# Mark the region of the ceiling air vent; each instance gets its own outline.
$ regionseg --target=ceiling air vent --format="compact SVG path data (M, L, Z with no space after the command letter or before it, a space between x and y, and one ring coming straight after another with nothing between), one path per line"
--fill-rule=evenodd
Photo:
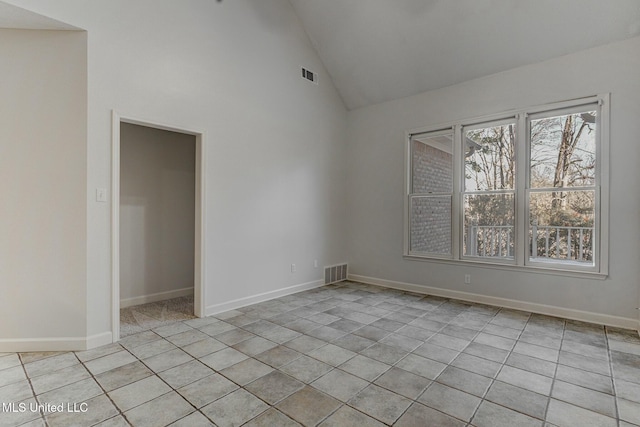
M318 77L317 73L315 73L303 67L301 69L303 78L312 82L317 85L318 83Z

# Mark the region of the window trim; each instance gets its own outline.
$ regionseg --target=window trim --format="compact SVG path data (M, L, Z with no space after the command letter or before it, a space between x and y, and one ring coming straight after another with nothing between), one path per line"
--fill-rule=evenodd
M408 173L408 193L406 199L405 207L407 214L404 216L408 219L405 222L406 231L405 234L406 255L428 258L443 259L453 260L455 256L454 234L455 235L454 229L455 217L454 219L455 189L456 182L455 177L456 145L456 135L454 127L448 127L425 132L415 132L409 135L407 159L409 168ZM415 136L427 134L430 137L452 135L452 157L453 179L451 193L413 193L413 173L412 169L413 163L413 146L412 142ZM449 196L451 200L451 216L450 220L452 232L450 238L450 244L451 252L447 254L441 253L416 251L411 249L411 217L412 199L420 197L442 197Z
M609 260L609 159L610 93L597 95L512 110L495 114L453 121L442 124L412 129L405 131L405 177L403 257L410 260L432 261L440 263L533 272L578 277L604 278L608 276ZM560 262L531 262L528 230L529 212L529 184L530 142L529 128L530 120L552 116L556 113L573 112L597 103L598 111L596 125L596 184L589 190L595 190L594 266L567 265ZM516 172L514 226L514 259L505 260L481 257L465 256L462 252L464 233L463 199L464 195L464 150L463 131L507 121L512 122L514 117L516 128ZM423 253L410 250L412 171L412 137L418 134L441 132L447 133L452 130L454 139L453 155L452 232L452 255Z

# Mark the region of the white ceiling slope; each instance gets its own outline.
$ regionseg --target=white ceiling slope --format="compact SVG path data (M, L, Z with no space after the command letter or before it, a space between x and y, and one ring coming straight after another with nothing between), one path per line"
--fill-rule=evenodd
M348 108L352 109L420 93L585 49L640 35L640 0L290 0L306 31Z
M11 29L46 30L79 30L78 28L42 15L0 1L0 28Z

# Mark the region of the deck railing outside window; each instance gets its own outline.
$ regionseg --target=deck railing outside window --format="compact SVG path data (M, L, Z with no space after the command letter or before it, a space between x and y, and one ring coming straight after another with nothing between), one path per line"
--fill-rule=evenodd
M590 227L556 226L530 225L531 259L543 260L548 259L590 263L593 262L593 242L594 228ZM472 256L487 257L494 257L510 259L514 257L514 226L509 226L470 225L468 233L465 237L466 252Z

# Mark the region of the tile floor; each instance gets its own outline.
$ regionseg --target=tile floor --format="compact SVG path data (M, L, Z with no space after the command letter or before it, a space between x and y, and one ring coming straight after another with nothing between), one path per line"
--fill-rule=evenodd
M32 404L76 403L80 412L6 412L0 416L1 426L167 426L361 426L475 426L479 427L522 426L640 426L640 339L637 332L347 282L343 282L201 319L182 320L130 335L114 344L83 352L0 354L0 402Z

